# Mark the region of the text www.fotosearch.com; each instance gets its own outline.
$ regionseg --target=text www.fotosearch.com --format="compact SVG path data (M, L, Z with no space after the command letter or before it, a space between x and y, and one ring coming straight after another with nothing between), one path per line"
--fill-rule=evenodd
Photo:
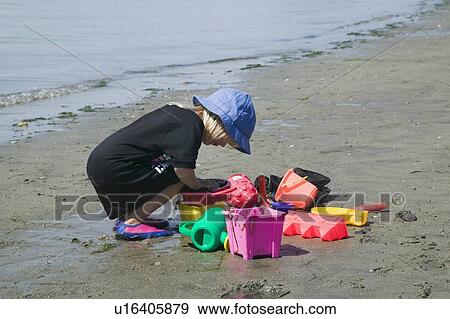
M291 305L256 305L235 303L233 306L227 305L217 305L213 306L209 305L197 305L198 313L208 315L214 314L233 315L262 315L266 314L295 315L316 315L314 314L322 315L327 314L332 315L336 315L336 306L303 306L298 303Z

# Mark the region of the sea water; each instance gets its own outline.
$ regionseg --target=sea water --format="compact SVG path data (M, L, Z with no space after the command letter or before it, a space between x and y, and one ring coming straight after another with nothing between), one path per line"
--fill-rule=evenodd
M369 30L411 21L417 13L432 9L440 1L426 0L250 0L211 1L207 0L40 0L1 0L0 5L0 142L11 140L15 135L12 125L25 118L51 118L63 111L75 111L84 106L109 107L123 105L153 94L162 89L185 89L194 90L214 86L240 86L239 72L243 69L274 64L313 55L339 46L340 42L355 39L355 32L365 33Z

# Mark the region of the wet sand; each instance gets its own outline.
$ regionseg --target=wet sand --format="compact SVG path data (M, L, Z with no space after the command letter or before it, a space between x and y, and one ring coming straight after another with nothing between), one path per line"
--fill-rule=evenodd
M201 253L190 247L187 239L180 236L141 242L123 242L112 239L112 221L86 221L67 213L62 222L55 221L55 194L94 194L85 172L86 160L93 147L112 132L168 101L188 102L193 94L207 94L214 90L203 92L167 91L135 107L104 110L66 121L66 131L42 134L16 144L0 146L1 213L0 234L0 297L7 298L169 298L213 298L225 296L304 298L450 298L449 194L450 168L450 10L443 9L421 21L425 28L373 60L371 58L420 26L416 25L390 31L389 36L343 51L268 68L250 70L240 88L251 93L257 109L258 125L252 140L253 153L250 157L231 150L202 146L197 172L203 177L223 177L241 171L253 178L259 174L281 174L289 168L298 166L323 173L331 178L330 188L334 194L365 193L367 203L379 201L380 193L403 194L394 198L390 213L372 214L366 227L349 227L350 238L332 243L284 236L281 258L246 261L223 252ZM416 213L418 221L404 222L394 217L403 208ZM310 95L362 64L360 68L308 99Z

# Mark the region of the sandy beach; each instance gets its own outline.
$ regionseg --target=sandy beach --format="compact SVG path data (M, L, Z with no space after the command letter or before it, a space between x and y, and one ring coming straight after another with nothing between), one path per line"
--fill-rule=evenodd
M189 246L189 239L180 236L136 242L115 241L111 230L112 220L86 221L72 213L63 214L63 221L56 221L55 196L95 194L85 172L86 160L91 150L108 135L142 115L169 101L189 103L193 94L206 95L213 91L161 91L155 97L131 107L100 110L72 119L61 120L65 131L40 134L11 145L0 145L0 179L1 213L0 234L0 298L208 298L231 297L336 298L450 298L450 186L450 10L444 6L436 12L425 16L416 24L390 30L378 39L327 55L291 62L268 68L249 69L239 88L251 93L257 112L257 127L252 139L252 156L247 156L232 150L202 146L197 173L202 177L226 177L233 173L242 172L253 178L260 174L282 175L289 167L300 167L320 172L330 177L332 194L365 194L366 202L379 202L382 192L394 199L389 213L370 214L370 223L364 227L349 227L350 239L325 243L318 239L307 240L299 237L283 237L282 258L246 260L223 252L202 253ZM417 215L417 221L406 222L394 217L403 208ZM352 206L351 199L337 204ZM99 207L93 204L90 210L95 211Z

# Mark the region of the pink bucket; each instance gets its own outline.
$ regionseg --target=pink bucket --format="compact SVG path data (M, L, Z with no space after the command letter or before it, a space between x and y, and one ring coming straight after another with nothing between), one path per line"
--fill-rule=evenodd
M239 254L246 260L252 259L257 256L270 256L273 258L279 257L284 219L284 215L280 212L267 207L255 207L251 208L242 208L244 209L233 208L228 211L224 211L229 241L230 251L232 255Z

